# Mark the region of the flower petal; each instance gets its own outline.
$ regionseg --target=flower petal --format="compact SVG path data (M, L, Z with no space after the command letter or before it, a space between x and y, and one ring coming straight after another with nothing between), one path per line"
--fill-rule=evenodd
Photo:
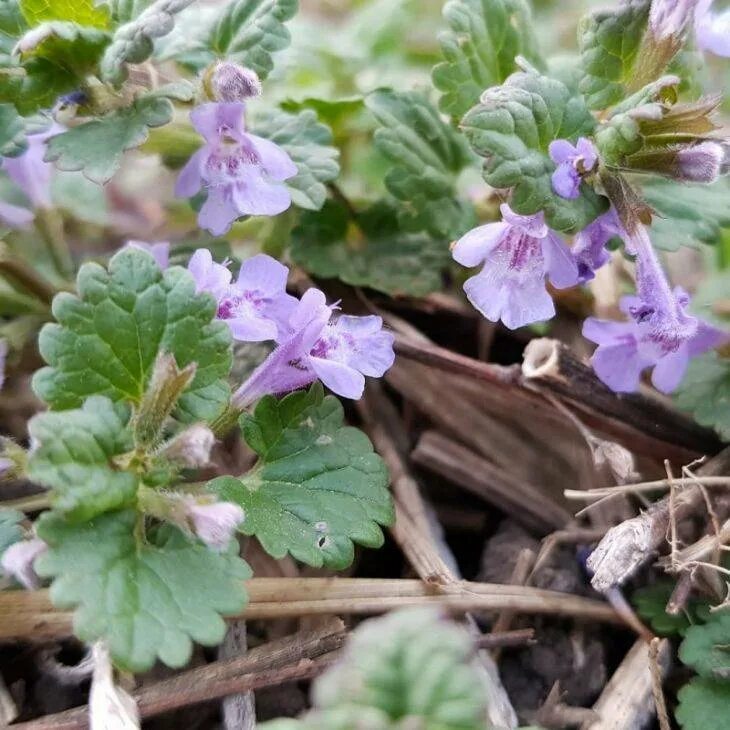
M553 162L559 165L569 161L578 154L577 148L565 139L558 139L551 142L548 149L549 155Z
M201 175L201 171L204 158L209 152L206 148L202 148L192 155L179 174L175 186L175 196L181 198L189 198L195 195L203 186L203 180Z
M578 266L569 248L557 235L552 232L542 240L542 250L545 261L545 270L552 284L558 288L565 288L577 285L579 278Z
M298 171L297 167L285 150L269 140L252 134L247 134L248 139L252 142L260 158L263 167L272 179L279 181L283 181L296 175Z
M480 265L500 242L503 236L509 229L509 224L502 222L497 222L480 226L469 231L454 244L451 252L454 260L464 266L470 267Z
M256 291L266 295L271 296L282 293L286 288L289 269L274 258L265 254L257 254L243 262L234 287L240 291Z
M569 162L558 165L551 178L552 183L552 187L556 194L566 199L575 199L579 197L579 190L581 182L580 176L573 166Z
M661 392L667 394L675 390L679 385L686 371L689 360L689 352L687 346L681 346L677 351L670 353L659 359L654 368L651 379L654 386Z
M210 143L218 143L223 133L240 140L245 131L244 124L244 115L245 105L241 102L205 103L193 109L190 115L191 122L197 131Z
M269 182L264 176L260 168L251 165L240 172L237 180L232 188L233 199L240 215L276 215L288 209L291 204L291 197L289 191L283 184Z
M641 360L636 341L618 344L599 346L591 359L594 370L600 380L615 392L635 392L639 386L641 371L644 365Z
M356 400L361 398L364 390L365 380L364 376L353 368L343 363L310 356L309 361L320 380L337 395Z
M198 214L198 224L216 237L227 232L234 221L241 217L242 213L232 201L227 188L221 187L208 187L208 196Z

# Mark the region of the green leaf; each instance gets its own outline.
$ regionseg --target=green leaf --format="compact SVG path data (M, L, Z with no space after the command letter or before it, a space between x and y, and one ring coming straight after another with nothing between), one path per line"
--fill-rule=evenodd
M78 78L76 74L43 58L31 58L21 65L17 64L0 68L0 103L12 103L19 113L26 116L34 113L39 110L53 107L58 97L73 90L78 87Z
M111 44L107 49L102 59L100 69L102 79L112 83L119 84L125 80L127 73L125 63L142 63L152 55L155 39L166 35L174 28L174 16L191 4L194 0L157 0L136 17L116 30Z
M108 643L113 661L122 668L136 672L148 670L157 658L171 667L181 667L190 659L193 640L208 647L219 643L225 635L225 624L221 616L240 613L247 600L242 581L251 576L248 567L237 555L238 546L232 541L229 551L220 554L186 538L180 531L167 524L148 532L144 541L136 536L137 515L132 509L102 515L83 525L71 524L55 513L44 513L37 524L38 535L49 544L48 552L36 560L35 567L39 575L55 578L49 592L54 605L62 609L76 608L73 630L81 640L90 643L102 638Z
M80 26L76 23L65 21L49 21L36 26L25 34L17 44L24 60L30 57L42 58L76 76L82 76L94 69L110 39L107 33L96 28Z
M5 508L0 508L0 557L13 544L23 539L23 530L20 523L25 519L25 515L17 510ZM0 579L5 574L0 566Z
M311 110L304 110L297 114L275 111L256 119L252 132L268 139L283 148L289 155L298 168L297 176L286 181L294 204L304 209L317 210L323 207L327 194L326 183L335 179L340 171L338 160L339 152L332 144L332 134L330 128L318 122L316 113Z
M96 7L94 0L20 0L19 6L23 16L31 27L38 25L43 22L56 20L73 22L83 26L105 29L109 26L109 15L105 8Z
M67 212L77 220L103 226L108 224L109 218L108 204L103 188L89 180L81 172L57 171L51 181L52 198L55 205Z
M694 678L679 691L678 696L679 704L675 713L676 718L683 730L727 730L728 724L728 707L730 707L730 683L701 678Z
M730 194L730 180L723 178L710 185L699 185L656 179L646 182L642 186L642 196L657 212L651 227L651 236L653 244L658 248L670 251L676 250L683 246L700 247L701 244L715 245L720 238L722 227L730 226L730 208L726 203Z
M579 231L608 208L608 201L594 192L592 187L584 183L576 200L566 200L553 192L551 180L555 167L547 152L552 140L563 138L575 143L580 136L591 136L596 124L581 96L573 94L561 81L530 73L515 73L501 86L490 89L483 94L480 104L466 114L462 126L474 150L485 158L483 178L495 188L514 188L510 204L517 214L530 215L543 209L548 224L555 230L569 232Z
M353 542L369 547L381 547L384 537L379 526L391 524L394 518L385 463L373 452L371 443L360 430L343 425L343 407L334 396L324 397L322 387L316 384L308 392L298 391L280 400L268 395L257 404L253 415L241 417L244 438L260 457L256 467L242 478L222 477L211 482L208 487L226 501L237 503L243 507L246 517L240 528L246 535L255 535L267 552L278 559L289 553L295 558L315 567L345 568L352 562L354 555Z
M46 324L40 333L39 345L42 356L51 366L36 372L33 383L36 393L55 409L77 408L91 395L104 395L115 401L139 402L145 390L158 352L172 353L181 368L192 362L197 362L196 375L191 385L178 402L176 416L185 420L213 420L228 401L228 387L224 380L231 366L231 336L225 323L215 320L216 306L212 296L195 294L195 283L188 272L177 266L162 272L148 253L134 249L123 249L111 259L108 271L94 262L83 265L77 279L78 297L64 292L54 299L53 312L58 324Z
M456 175L471 162L468 151L456 131L444 122L425 94L418 92L398 92L384 89L373 92L366 97L366 105L379 124L374 137L376 147L389 159L393 166L386 176L385 183L388 191L404 204L399 216L402 229L411 232L426 231L435 237L455 238L470 228L475 221L470 207L456 197Z
M443 14L451 30L439 35L442 52L446 60L433 68L432 77L434 86L443 92L438 107L444 112L459 120L478 101L481 93L487 88L503 83L508 76L516 70L515 56L522 55L534 62L540 63L532 30L530 8L524 0L451 0L444 5Z
M616 7L597 11L583 18L579 28L579 44L585 74L580 85L581 90L586 96L591 109L605 109L625 98L631 90L636 90L637 64L648 19L650 0L627 0Z
M408 609L362 623L353 633L338 664L317 680L313 692L315 708L329 710L345 706L376 708L390 718L393 728L401 721L403 725L444 730L479 730L487 726L487 709L483 684L472 662L473 652L472 640L464 629L442 619L432 609Z
M27 149L27 145L24 122L12 104L0 104L0 156L7 157L14 157L20 155Z
M678 408L691 412L698 423L715 429L723 440L730 441L730 359L721 357L715 352L708 352L691 360L681 384L674 397Z
M683 663L695 669L700 675L710 678L730 678L730 610L719 610L709 615L706 623L693 626L687 629L679 651L680 658Z
M107 0L106 3L110 11L112 20L115 25L120 25L128 22L136 18L155 1L153 0Z
M298 0L234 0L226 5L215 25L210 40L210 47L215 55L221 56L254 70L262 80L266 78L273 68L272 54L288 47L290 42L290 34L284 24L295 16L298 10Z
M351 225L349 214L342 204L329 200L319 213L306 213L301 216L298 227L292 233L291 258L314 276L339 279L353 286L365 286L393 295L424 296L443 287L443 272L450 260L448 245L444 240L433 239L423 234L404 233L399 229L392 206L381 203L358 215Z
M674 589L674 583L670 581L660 581L652 585L640 588L633 594L632 601L636 607L638 614L644 619L649 621L654 631L661 636L682 635L693 624L706 619L708 612L707 604L699 601L692 600L682 612L676 616L666 613L666 606Z
M130 451L134 445L127 426L130 414L128 407L123 404L114 404L107 398L94 395L85 401L81 409L59 412L47 412L36 415L29 423L29 434L37 445L29 459L28 474L30 478L53 491L53 507L71 521L78 522L89 520L102 513L131 505L136 497L138 479L134 474L114 468L114 458Z
M144 143L148 136L148 128L161 126L170 121L174 109L168 98L150 95L139 99L129 107L109 114L103 117L72 128L50 139L47 146L46 161L55 162L60 170L82 171L87 178L100 184L107 183L119 167L123 153Z
M714 272L705 278L694 295L691 307L694 313L721 329L730 330L730 269Z

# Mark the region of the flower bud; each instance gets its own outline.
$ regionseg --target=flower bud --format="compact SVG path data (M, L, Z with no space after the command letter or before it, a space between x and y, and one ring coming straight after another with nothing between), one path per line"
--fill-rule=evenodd
M220 62L213 68L206 86L210 95L215 101L224 102L240 102L253 97L259 96L262 92L261 82L255 71L231 62Z
M13 544L5 550L0 561L0 565L5 573L14 577L16 581L29 590L33 590L39 588L39 579L34 569L34 562L36 558L47 550L47 544L39 538L34 538L29 540L22 540Z
M725 157L725 150L722 144L708 141L684 148L677 153L677 168L678 172L677 179L689 182L712 183L719 177Z
M164 447L160 453L169 460L187 468L200 468L206 466L210 460L210 454L216 438L213 433L206 425L196 424L189 427L177 435Z
M649 19L649 27L653 36L658 40L681 37L693 15L697 0L652 0Z
M239 506L228 502L217 502L209 504L202 504L191 500L187 509L187 516L193 530L197 536L201 540L213 550L222 551L227 547L234 534L237 527L244 519L244 512Z

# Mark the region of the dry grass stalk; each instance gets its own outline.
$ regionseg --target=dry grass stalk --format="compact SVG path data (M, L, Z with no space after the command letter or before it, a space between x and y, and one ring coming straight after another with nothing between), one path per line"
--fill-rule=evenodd
M614 527L606 534L588 560L588 566L595 572L591 583L596 590L603 591L614 585L620 584L646 562L666 543L671 519L681 520L704 507L703 491L696 482L675 494L672 505L668 496L652 504L647 511ZM730 471L730 447L704 464L697 472L697 476L702 482L705 478L726 474Z
M567 347L556 340L542 338L531 341L525 350L522 371L526 382L538 392L555 395L579 414L582 421L591 429L607 435L633 452L686 463L700 455L717 452L721 445L716 435L710 430L700 426L688 417L665 405L663 401L642 393L617 395L599 380L591 369L575 358Z
M595 600L537 588L461 581L438 587L415 580L345 578L253 578L246 583L250 600L241 617L251 619L271 619L309 615L337 614L368 615L411 606L433 606L450 612L514 610L521 613L555 615L619 624L623 621L610 605ZM0 639L19 639L42 640L71 635L71 614L54 610L46 590L33 591L7 591L0 594Z
M428 431L422 435L412 455L414 462L446 478L500 509L528 528L542 534L564 527L572 518L570 513L551 499L537 486L530 484L491 464L464 446L435 431Z
M642 639L636 641L602 692L593 709L597 712L600 719L584 724L582 730L624 730L644 727L655 714L655 705L653 701L653 684L649 653L649 645ZM656 651L656 663L660 678L664 678L668 672L670 660L670 643L666 640L661 640Z

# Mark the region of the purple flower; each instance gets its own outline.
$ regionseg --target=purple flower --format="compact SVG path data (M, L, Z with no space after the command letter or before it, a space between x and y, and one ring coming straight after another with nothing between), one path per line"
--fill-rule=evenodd
M34 218L34 214L29 210L25 208L0 201L0 223L5 226L15 229L27 228L32 222Z
M711 12L712 0L699 0L695 14L695 31L697 46L703 51L708 51L716 55L724 57L730 57L730 8L716 14Z
M503 221L480 226L467 233L453 245L452 257L462 265L471 267L484 264L482 272L466 281L464 289L470 302L488 319L495 322L501 320L507 328L514 329L535 322L550 319L555 313L554 304L545 287L545 276L558 288L567 288L579 282L578 267L565 243L545 225L543 212L529 216L517 215L504 203L501 207Z
M558 166L552 176L552 187L557 194L566 199L574 199L578 197L582 177L593 170L597 163L598 157L596 149L590 140L581 136L574 147L567 139L558 139L549 144L549 153L551 158Z
M205 145L193 155L180 173L175 190L177 197L192 197L204 186L207 190L207 198L198 216L199 225L215 235L221 235L229 230L232 223L242 215L275 215L287 209L291 203L291 197L283 181L297 174L297 168L286 152L268 140L245 132L244 121L244 104L239 102L206 103L192 111L191 120L196 129L205 139Z
M574 237L573 255L578 267L580 283L584 283L593 279L597 270L607 263L610 258L610 254L604 246L614 237L624 237L623 228L613 207L601 215Z
M240 341L253 342L277 339L281 331L286 329L288 320L297 304L296 298L286 294L288 269L269 255L259 254L243 262L237 280L231 284L231 273L225 265L215 263L208 249L197 249L187 266L196 281L196 292L204 291L214 295L218 305L217 317L227 323L234 338Z
M11 180L22 190L34 208L51 208L52 204L50 188L53 166L44 160L47 139L63 131L63 127L54 123L45 131L27 136L28 147L22 154L15 157L2 157L1 164ZM24 228L30 225L34 217L33 213L25 208L0 201L0 222L12 228Z
M610 388L616 392L633 392L639 389L641 371L653 367L652 382L657 389L665 393L673 391L682 380L690 358L722 344L730 339L729 335L700 320L696 320L693 334L675 342L670 346L661 338L657 337L650 324L641 317L643 305L638 297L628 296L621 299L621 309L631 317L628 321L620 322L588 318L583 324L583 335L598 345L591 361L597 376ZM689 301L689 296L678 286L672 294L677 305L683 312Z
M649 19L649 29L656 40L660 41L670 38L680 38L691 18L698 0L652 0Z
M216 440L213 432L206 426L202 424L193 424L178 434L166 444L159 452L162 456L175 463L187 468L201 468L209 464L211 452Z
M230 542L238 526L244 519L245 515L240 506L227 502L218 502L207 504L201 504L192 499L187 500L186 515L194 533L210 548L217 551L225 550Z
M134 240L127 241L126 247L139 249L150 253L159 267L163 271L169 267L170 242L164 242L150 243Z
M346 398L359 399L362 395L366 377L381 377L394 363L393 336L383 330L382 318L374 316L333 315L333 307L327 305L324 293L313 288L306 291L288 321L288 332L279 341L279 345L251 375L232 397L237 408L244 409L266 394L281 394L307 386L318 378L333 392Z
M22 540L13 544L5 550L0 559L0 565L5 573L14 577L16 581L29 590L37 589L39 585L39 579L34 569L34 562L36 558L47 550L47 544L39 538L34 538L29 540Z

